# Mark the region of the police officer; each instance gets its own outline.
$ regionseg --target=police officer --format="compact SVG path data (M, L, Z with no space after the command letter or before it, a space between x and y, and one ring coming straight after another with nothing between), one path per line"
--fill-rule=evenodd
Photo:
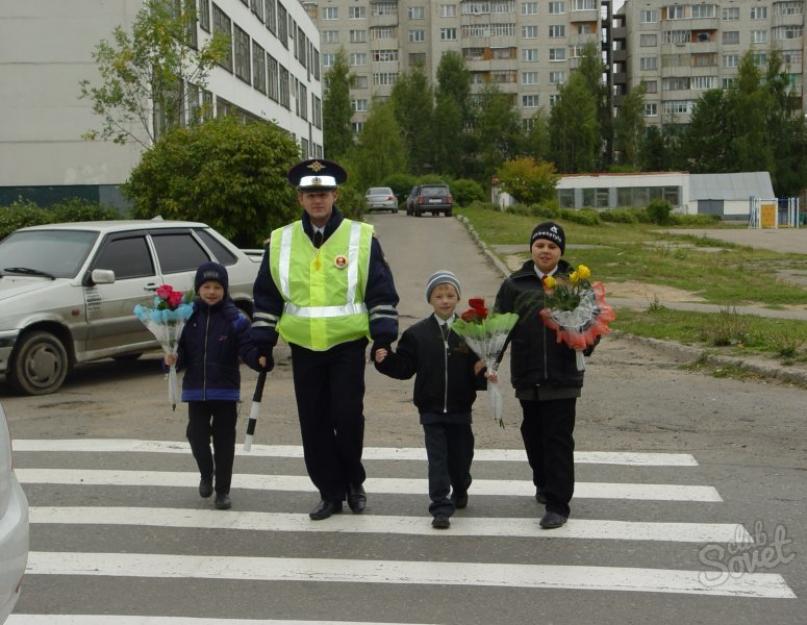
M397 304L399 300L393 279L371 225L346 219L335 205L339 186L348 176L340 165L320 158L300 162L288 171L288 181L298 189L298 200L304 211L300 220L273 231L254 286L255 311L251 337L260 352L265 370L273 367L272 350L279 335L291 346L293 375L306 468L322 499L309 515L312 520L321 520L341 511L344 499L354 513L361 513L366 506L365 471L361 462L364 428L363 412L365 352L369 335L374 341L373 350L389 346L398 336Z

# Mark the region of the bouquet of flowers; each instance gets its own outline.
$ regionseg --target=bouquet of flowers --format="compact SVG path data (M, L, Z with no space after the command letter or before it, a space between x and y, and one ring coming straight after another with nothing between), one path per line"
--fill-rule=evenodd
M592 284L589 280L592 271L585 265L581 264L567 278L556 278L547 275L543 281L545 296L544 307L539 313L545 325L557 333L557 342L562 342L576 351L578 371L583 371L585 367L583 352L587 347L595 345L599 337L610 332L608 324L616 318L612 307L605 302L605 289L602 283L598 282Z
M461 318L453 323L452 330L464 339L467 344L480 357L491 374L496 372L510 332L518 320L518 315L514 313L489 313L483 298L470 298L469 303L470 308L461 314ZM488 393L493 413L500 426L504 427L502 416L502 398L498 383L488 380Z
M182 292L175 290L171 285L164 284L156 290L152 308L138 304L134 308L134 314L158 340L165 354L172 354L176 355L179 339L185 323L193 311L192 301L194 296L193 291ZM172 364L169 369L168 380L169 384L168 395L173 410L175 410L178 395L176 366Z

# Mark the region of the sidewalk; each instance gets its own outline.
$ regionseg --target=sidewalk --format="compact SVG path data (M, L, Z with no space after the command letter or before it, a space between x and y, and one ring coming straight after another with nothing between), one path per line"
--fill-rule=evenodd
M705 364L716 366L739 367L761 377L774 379L807 387L807 363L785 365L773 359L760 356L739 357L715 354L709 348L685 345L674 342L636 336L616 331L616 336L663 350L680 362L693 362L699 360ZM796 230L719 230L721 237L714 235L714 230L687 231L692 234L730 240L745 245L752 245L744 241L753 240L766 243L762 246L787 243L787 248L801 247L801 253L807 253L807 228ZM757 305L730 307L736 313L766 317L807 321L807 306L784 309L772 309ZM508 266L491 247L484 242L467 219L460 215L456 217L464 226L491 263L503 276L507 276L515 269ZM725 306L702 303L659 299L658 304L670 309L714 313L726 310ZM628 308L634 310L646 310L652 302L644 298L609 297L608 302L616 308ZM775 239L766 235L771 232L788 234ZM795 251L795 249L771 248L777 251ZM753 238L755 233L768 238Z

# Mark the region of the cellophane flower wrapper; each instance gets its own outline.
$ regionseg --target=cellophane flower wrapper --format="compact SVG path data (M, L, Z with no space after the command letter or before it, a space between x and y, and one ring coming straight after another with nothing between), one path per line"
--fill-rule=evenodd
M562 342L572 349L576 350L578 370L584 370L585 366L582 351L591 346L595 345L598 338L611 332L608 324L616 318L614 311L605 301L605 287L601 282L597 282L580 292L580 302L574 310L558 310L544 307L539 313L546 326L555 331L558 343Z
M176 355L181 334L187 320L193 312L193 306L187 302L179 304L175 309L158 308L164 300L159 297L154 297L154 307L149 307L137 304L133 311L135 315L155 337L166 355L171 354ZM176 365L170 365L168 376L168 398L174 410L178 400L178 387Z
M494 313L477 321L466 321L460 318L453 323L452 330L464 339L466 343L479 357L483 361L489 372L496 373L499 364L498 358L510 332L518 320L518 315L514 313ZM488 380L487 385L488 395L493 415L501 427L505 427L502 417L503 409L503 400L498 383Z

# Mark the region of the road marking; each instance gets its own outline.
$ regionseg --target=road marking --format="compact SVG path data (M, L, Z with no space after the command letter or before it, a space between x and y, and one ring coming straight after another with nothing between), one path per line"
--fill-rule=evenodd
M247 557L200 555L55 552L30 552L26 574L34 575L120 576L142 578L178 578L271 581L338 582L392 584L428 584L438 586L471 586L601 590L764 598L796 598L780 575L768 573L747 573L736 577L728 576L719 583L705 583L703 571L641 568L555 565L538 565L461 562L428 562L346 559Z
M363 622L353 621L293 620L239 619L148 616L105 615L66 615L36 614L14 614L8 617L4 625L423 625L418 624Z
M31 524L71 524L116 525L241 530L253 531L414 535L435 537L458 536L594 539L736 544L754 542L752 537L741 524L727 524L613 521L607 520L572 519L563 527L550 532L539 530L537 518L500 518L453 516L450 533L435 532L430 526L430 517L368 515L370 514L334 516L325 523L314 523L304 514L235 511L224 514L218 511L174 508L124 507L58 507L32 506L29 511Z
M20 482L30 484L45 484L119 486L198 487L199 473L147 471L73 469L50 469L20 468L15 471ZM723 501L715 488L709 486L691 485L594 482L577 482L575 486L574 498L718 502ZM258 474L236 474L231 481L236 488L259 490L316 492L315 488L307 476ZM474 496L534 496L535 488L532 482L512 480L480 480L474 480L470 493ZM427 480L419 479L384 478L368 478L364 484L368 492L373 493L422 495L429 492Z
M18 452L85 452L96 453L115 452L190 453L188 442L155 441L130 439L20 439L13 441L13 449ZM676 453L614 452L588 452L575 452L575 462L579 464L607 464L633 466L698 466L693 455ZM368 447L363 450L363 460L426 460L426 453L424 448L396 448ZM237 446L236 455L262 457L303 458L302 446L262 445L253 445L249 453L242 452L241 444ZM526 453L519 449L475 449L474 461L526 462Z

